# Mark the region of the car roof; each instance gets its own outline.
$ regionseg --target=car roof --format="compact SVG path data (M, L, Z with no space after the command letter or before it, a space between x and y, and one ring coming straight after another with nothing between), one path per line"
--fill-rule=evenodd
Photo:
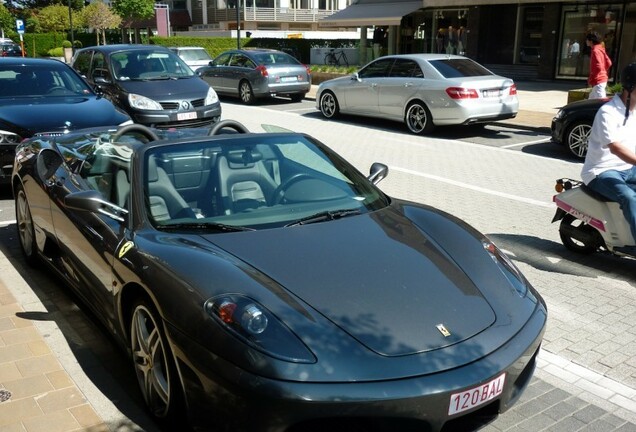
M105 45L86 47L79 50L77 52L92 50L97 50L106 53L110 53L122 51L131 51L154 50L171 52L168 48L160 45L136 44L113 44L111 45Z
M431 53L427 54L419 53L414 54L402 54L388 55L380 58L400 58L417 59L430 61L433 60L463 59L472 60L467 57L459 55L443 54L444 53L437 54Z
M190 49L201 50L205 50L205 48L198 46L172 46L174 47L169 47L169 49L176 50Z
M20 57L0 57L0 65L4 64L15 65L64 65L70 67L60 60L48 58L42 58Z

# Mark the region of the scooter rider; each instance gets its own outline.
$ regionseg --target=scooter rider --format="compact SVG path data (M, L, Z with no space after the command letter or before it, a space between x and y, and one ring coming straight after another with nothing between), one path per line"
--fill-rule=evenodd
M583 181L588 187L609 199L619 203L622 211L630 226L632 237L636 240L636 116L634 110L636 106L636 63L631 63L624 69L621 77L622 91L601 107L595 117L588 141L588 148L581 175Z

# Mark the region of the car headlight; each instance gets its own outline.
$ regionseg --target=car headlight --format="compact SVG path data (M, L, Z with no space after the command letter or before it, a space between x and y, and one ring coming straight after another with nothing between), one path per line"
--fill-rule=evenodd
M267 309L253 300L240 294L228 294L209 299L204 305L205 311L226 329L252 347L272 357L287 361L298 363L315 363L316 358L296 335Z
M207 95L205 101L205 105L211 105L217 103L219 100L218 96L214 89L211 86L208 90Z
M157 102L144 96L139 95L130 93L128 96L128 100L131 107L142 110L163 110L163 107Z
M505 253L502 252L495 244L485 238L482 242L484 249L485 249L514 288L521 297L525 297L527 293L528 289L525 278L521 272Z
M559 110L556 114L554 118L556 120L557 120L563 117L564 113L564 111L563 110Z
M12 132L1 130L0 131L0 144L16 144L22 141L22 138L18 135Z

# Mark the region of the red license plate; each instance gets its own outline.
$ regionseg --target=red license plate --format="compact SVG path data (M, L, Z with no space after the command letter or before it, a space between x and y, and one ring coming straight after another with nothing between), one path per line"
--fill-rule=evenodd
M482 385L460 392L452 394L450 398L450 404L448 412L449 416L457 414L466 411L495 399L502 394L504 386L506 373L502 373L502 374L490 381Z

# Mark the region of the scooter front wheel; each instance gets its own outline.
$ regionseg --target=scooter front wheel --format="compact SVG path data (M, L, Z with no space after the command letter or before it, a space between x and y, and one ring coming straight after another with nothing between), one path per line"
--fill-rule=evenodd
M559 234L562 242L566 248L577 253L590 254L596 251L602 244L602 239L596 229L576 218L570 214L566 214L561 221L559 229Z

